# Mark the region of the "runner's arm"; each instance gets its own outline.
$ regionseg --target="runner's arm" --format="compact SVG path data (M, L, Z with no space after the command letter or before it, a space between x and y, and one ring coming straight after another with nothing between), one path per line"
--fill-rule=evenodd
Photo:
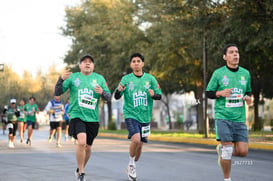
M206 94L207 98L213 99L217 99L218 97L216 95L216 91L206 91Z
M121 92L117 90L116 89L114 96L116 100L117 98L117 100L121 98Z
M161 94L156 94L151 98L154 100L161 100Z
M64 81L61 76L60 76L55 86L55 95L57 96L61 96L59 95L63 94L63 83Z
M102 95L102 98L108 102L111 101L111 93L109 93L105 91L103 91L101 97Z

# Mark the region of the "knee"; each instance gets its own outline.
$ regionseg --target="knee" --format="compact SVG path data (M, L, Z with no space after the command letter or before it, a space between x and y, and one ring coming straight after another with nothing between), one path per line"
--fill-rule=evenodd
M247 156L248 152L247 148L246 150L243 150L239 151L238 156L243 157Z
M131 142L137 145L141 144L140 134L134 134L131 139L133 141Z

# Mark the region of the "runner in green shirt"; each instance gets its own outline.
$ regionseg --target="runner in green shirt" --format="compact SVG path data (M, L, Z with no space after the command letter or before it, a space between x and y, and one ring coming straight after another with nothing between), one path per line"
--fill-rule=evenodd
M35 99L36 101L35 97L31 96L29 99L29 103L25 104L23 108L25 116L26 116L27 125L28 131L28 138L26 142L27 145L28 143L30 147L31 145L31 143L33 134L33 130L35 126L36 120L36 113L39 112L39 108L38 107L36 103L35 105Z
M18 109L20 112L20 116L18 118L19 136L20 134L21 143L25 142L24 141L24 134L26 127L26 119L23 108L25 104L25 102L22 98L22 100L20 100L19 104Z
M150 133L150 122L152 114L153 100L161 100L161 90L159 85L156 79L151 75L147 73L143 72L144 61L144 57L139 53L135 53L130 56L130 66L134 72L124 76L115 91L115 98L119 100L123 94L124 98L124 102L123 111L127 128L129 133L127 138L131 139L129 158L129 163L127 167L127 172L129 180L136 180L136 166L135 162L139 160L142 150L143 142L147 142L147 137Z
M17 110L16 105L16 99L11 99L10 101L10 105L11 104L6 113L7 115L8 123L7 127L9 131L8 142L8 147L10 148L14 148L14 142L16 137L16 133L18 125L18 119L20 112Z
M80 72L73 73L68 70L60 77L56 85L55 90L55 95L58 96L65 92L69 89L69 117L70 121L69 126L69 135L73 136L78 142L76 152L76 156L78 167L75 172L75 175L79 181L85 180L85 176L84 169L90 157L91 152L91 148L93 141L98 134L99 124L99 113L98 109L99 101L101 97L107 101L111 101L111 94L106 82L103 76L93 72L94 68L94 60L91 55L86 54L82 57L79 64Z
M223 58L226 62L226 66L224 66L214 71L212 76L207 87L206 92L207 97L212 99L216 99L215 104L216 137L217 140L222 142L216 147L218 155L218 164L222 169L224 176L224 181L231 181L230 175L231 167L231 156L246 156L248 152L248 131L245 122L246 118L245 107L245 101L249 106L251 103L251 87L250 80L251 80L249 72L245 69L239 66L239 53L238 48L236 44L228 44L224 47ZM234 142L234 148L232 147Z

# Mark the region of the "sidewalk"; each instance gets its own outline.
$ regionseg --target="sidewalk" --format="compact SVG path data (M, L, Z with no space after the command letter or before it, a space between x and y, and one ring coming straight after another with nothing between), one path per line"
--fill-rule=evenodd
M165 137L160 136L150 135L148 139L148 140L153 141L171 142L174 143L189 143L196 144L211 145L215 145L219 144L215 139L207 138L200 138L202 139L196 138L183 138L173 137L163 136ZM267 141L257 140L250 138L249 141L249 149L269 150L273 151L273 142ZM123 139L127 139L127 135L118 134L112 133L99 133L98 137L99 136L104 137L116 138Z

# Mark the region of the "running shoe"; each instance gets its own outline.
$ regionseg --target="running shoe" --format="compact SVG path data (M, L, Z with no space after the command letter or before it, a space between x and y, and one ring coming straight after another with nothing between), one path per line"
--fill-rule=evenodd
M221 144L218 144L216 148L217 154L218 154L218 158L217 162L219 167L222 169L221 162Z
M137 180L136 173L136 166L134 165L128 165L127 167L127 171L128 179L131 181L136 181Z
M14 143L10 141L9 140L8 147L9 148L14 148Z
M62 145L60 143L56 143L56 147L58 148L62 148Z
M31 140L28 138L26 142L27 145L28 143L30 147L31 145Z
M79 169L77 168L74 173L76 178L77 180L79 176Z
M79 173L78 180L76 181L86 181L85 177L85 173L81 173L80 175Z
M48 143L51 143L52 142L52 138L50 136L48 139Z

